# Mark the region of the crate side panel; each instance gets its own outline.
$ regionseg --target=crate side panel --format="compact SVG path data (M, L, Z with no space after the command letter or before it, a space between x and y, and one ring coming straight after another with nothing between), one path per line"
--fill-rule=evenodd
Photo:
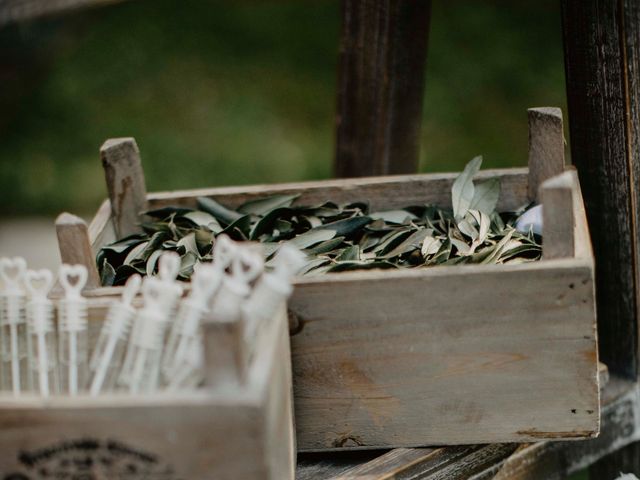
M218 479L235 480L239 478L267 479L266 465L258 460L265 457L260 438L263 436L260 410L247 405L216 405L187 407L157 406L105 408L43 409L0 409L0 473L4 475L21 474L25 478L42 478L43 472L54 478L116 478L177 480L188 478L208 478L213 471Z
M451 187L458 174L454 173L438 174L406 175L331 180L269 185L260 185L153 193L148 196L150 209L177 204L194 207L198 196L206 196L211 197L231 208L235 208L246 201L269 195L301 193L298 204L319 204L328 201L339 203L358 201L368 201L373 210L391 209L428 203L444 206L451 206ZM515 169L484 170L475 177L479 180L496 177L501 180L501 192L498 209L502 211L518 208L528 203L527 191L528 187L528 169L514 168Z
M292 339L296 420L299 449L316 450L344 447L363 448L367 447L459 444L540 440L544 438L572 438L592 436L598 429L599 402L593 285L593 272L589 265L571 261L539 262L518 269L462 267L421 274L393 275L391 279L373 278L327 284L321 280L300 282L289 305L303 327Z

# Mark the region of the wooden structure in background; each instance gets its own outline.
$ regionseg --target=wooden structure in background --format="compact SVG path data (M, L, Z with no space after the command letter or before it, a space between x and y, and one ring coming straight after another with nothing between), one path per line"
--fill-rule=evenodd
M640 416L638 316L640 301L639 227L640 125L640 8L634 0L559 0L562 5L562 25L565 41L565 59L572 157L580 176L587 212L592 225L592 239L596 257L600 354L611 370L611 380L604 389L601 434L597 439L567 443L504 444L433 449L397 449L389 451L320 457L311 454L299 458L298 479L386 479L390 478L453 479L559 479L590 465L594 478L614 478L620 471L640 473L640 429L637 420ZM362 55L378 55L382 61L341 68L338 126L337 169L338 175L359 175L409 172L417 163L416 134L421 117L416 111L424 93L418 82L399 95L392 89L410 74L422 79L430 0L415 0L412 15L403 15L408 3L373 0L359 3L343 0L344 24L341 45L341 66L348 58L362 60ZM0 3L0 24L27 17L29 12L52 11L51 5L70 3L98 3L102 1L5 0ZM374 135L366 135L352 124L352 115L358 116ZM395 61L393 52L412 52L415 47L415 59ZM363 90L363 81L377 87L372 91ZM13 5L40 4L28 10ZM376 39L374 44L362 46L363 39ZM354 151L368 152L358 157Z

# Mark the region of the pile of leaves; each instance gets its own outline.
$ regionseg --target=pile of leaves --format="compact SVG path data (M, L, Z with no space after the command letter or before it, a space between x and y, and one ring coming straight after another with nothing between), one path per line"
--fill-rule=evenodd
M145 212L150 221L142 224L143 233L129 236L102 248L96 257L103 285L122 285L131 274L150 275L156 271L159 255L166 250L176 251L182 258L180 278L188 280L196 263L212 261L212 247L218 234L226 234L234 240L261 242L268 262L284 242L289 242L307 254L307 263L298 274L308 275L359 269L384 268L409 268L442 265L519 263L538 260L541 255L541 239L530 231L522 233L514 228L518 217L526 210L526 206L515 212L496 213L495 209L500 193L500 182L495 178L474 184L472 178L479 171L482 159L476 156L464 169L452 186L452 210L431 205L416 205L397 210L371 212L367 203L358 202L341 205L328 201L319 205L294 205L298 195L278 195L248 201L233 211L210 198L197 198L198 209L167 207Z

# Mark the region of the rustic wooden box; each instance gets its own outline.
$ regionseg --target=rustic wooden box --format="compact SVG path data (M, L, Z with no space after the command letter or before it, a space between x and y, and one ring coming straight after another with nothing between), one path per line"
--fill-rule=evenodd
M257 340L253 361L247 361L237 328L241 323L218 324L205 328L205 349L215 350L215 357L207 360L213 367L207 371L209 386L197 391L143 395L111 394L93 398L85 395L76 397L54 396L48 399L26 395L16 398L8 394L0 396L0 472L1 478L30 479L50 478L107 479L125 478L133 480L160 479L164 480L215 479L294 480L295 454L292 417L290 353L286 314L284 308ZM98 330L106 309L106 300L97 298L90 301L90 317L93 333ZM98 289L93 295L109 297L107 289Z
M531 441L543 439L579 439L597 435L599 428L598 362L594 286L594 260L576 171L565 170L561 115L557 109L530 109L529 167L480 172L479 178L498 177L501 183L499 210L514 209L537 197L544 205L544 240L542 261L519 265L472 265L392 271L362 271L339 273L297 279L288 310L292 340L294 396L298 449L308 450ZM88 229L93 251L134 229L138 211L170 205L195 206L197 196L209 196L231 208L259 196L298 192L300 203L368 201L373 211L423 203L450 206L450 187L457 174L408 175L259 186L208 189L146 194L138 150L133 139L107 140L101 151L112 202L105 201Z

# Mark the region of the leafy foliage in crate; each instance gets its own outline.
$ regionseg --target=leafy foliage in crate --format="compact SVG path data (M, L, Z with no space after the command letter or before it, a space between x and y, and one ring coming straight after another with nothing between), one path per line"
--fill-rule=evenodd
M452 210L431 205L416 205L397 210L370 212L367 204L361 202L339 205L329 201L319 205L293 205L298 195L279 195L248 201L233 211L210 198L198 197L198 209L171 206L145 212L150 221L142 224L145 233L129 236L102 248L97 257L103 285L122 285L132 273L153 274L162 251L171 250L180 253L182 261L180 277L185 280L190 277L196 263L212 261L212 246L217 235L225 233L235 240L261 241L268 259L273 256L283 242L290 242L308 255L308 262L299 273L308 275L359 269L416 267L473 263L516 263L539 260L541 253L540 238L530 231L524 233L516 230L515 223L527 206L516 212L495 212L501 188L497 177L474 184L473 177L480 169L482 158L476 156L464 169L452 186Z

